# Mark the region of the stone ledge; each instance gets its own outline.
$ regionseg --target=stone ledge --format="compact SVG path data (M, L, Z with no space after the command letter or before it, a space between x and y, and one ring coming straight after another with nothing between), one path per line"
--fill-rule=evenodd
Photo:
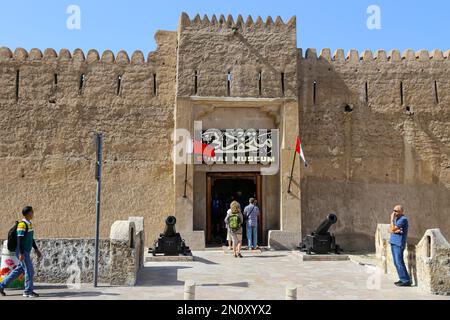
M152 262L191 262L195 261L194 255L193 257L192 255L186 256L154 256L150 255L145 258L145 262L147 263Z
M327 255L316 254L308 255L305 253L298 251L293 251L293 255L297 256L299 257L301 261L309 262L314 261L328 262L333 261L350 261L350 260L349 256L344 254L344 255L331 254Z

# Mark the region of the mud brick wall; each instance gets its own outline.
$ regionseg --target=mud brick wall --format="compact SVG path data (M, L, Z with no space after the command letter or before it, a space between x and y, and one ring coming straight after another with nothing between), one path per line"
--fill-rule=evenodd
M410 238L420 238L427 229L440 228L446 237L450 237L450 136L450 66L449 53L407 50L402 54L395 49L389 53L382 50L375 53L367 51L360 56L356 50L345 55L343 50L337 50L333 56L328 48L319 54L311 48L300 61L299 91L300 125L306 156L310 159L310 167L302 171L302 220L304 232L311 232L329 212L335 212L340 220L334 229L339 241L346 249L362 249L373 248L375 230L378 223L388 223L394 205L400 203L404 205L410 222Z
M93 136L95 131L105 132L102 210L106 213L101 218L101 235L106 238L113 222L127 217L131 214L146 217L147 243L152 243L164 227L164 218L173 213L173 167L171 155L176 73L176 32L158 31L155 37L159 48L145 59L142 52L136 51L130 58L126 52L121 51L115 56L109 49L100 56L96 50L90 50L86 55L79 49L72 53L63 49L58 54L52 49L26 51L18 48L13 54L8 48L0 48L0 190L1 198L0 233L5 235L11 223L20 217L20 208L31 203L35 209L36 237L57 238L72 237L91 238L95 231L95 182L94 175L95 149Z

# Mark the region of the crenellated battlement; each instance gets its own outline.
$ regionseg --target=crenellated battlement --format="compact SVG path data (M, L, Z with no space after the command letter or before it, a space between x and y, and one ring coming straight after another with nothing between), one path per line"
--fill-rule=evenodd
M288 30L289 29L296 30L296 16L293 16L286 24L279 15L274 19L270 16L264 21L261 16L258 16L255 21L252 16L248 16L245 20L241 14L235 20L231 14L226 17L223 14L218 17L213 14L210 19L206 14L202 18L198 13L192 20L187 13L182 13L179 22L179 31L189 28L192 29L215 28L219 29L222 28L233 28L248 31L256 29L270 29L275 28Z
M420 50L416 52L410 49L405 50L402 54L399 50L391 50L389 53L384 50L378 50L374 52L366 50L361 54L356 50L351 50L346 53L343 49L336 49L333 54L330 48L325 48L321 50L320 54L317 54L317 49L310 48L306 50L304 57L300 49L300 54L303 59L323 59L330 62L344 62L346 61L356 63L363 61L371 62L373 61L398 62L407 61L405 62L414 61L419 61L423 62L430 61L440 61L449 60L450 54L450 49L444 52L438 49L436 49L430 52L426 50Z
M111 50L105 50L100 57L98 50L92 49L88 51L87 55L80 49L75 49L72 53L67 49L61 49L58 54L54 49L50 48L44 50L44 54L40 49L35 48L31 49L30 52L22 48L17 48L13 53L8 47L0 47L0 62L11 61L25 62L26 61L36 61L43 60L48 61L52 60L59 61L69 61L78 62L97 63L126 65L142 65L148 63L154 62L154 52L150 52L146 61L142 51L138 50L131 55L131 59L126 51L122 50L115 55Z

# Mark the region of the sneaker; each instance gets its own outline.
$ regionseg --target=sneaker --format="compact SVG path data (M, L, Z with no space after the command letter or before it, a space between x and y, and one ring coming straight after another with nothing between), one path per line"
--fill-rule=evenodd
M5 294L4 289L3 287L0 287L0 295L4 297L6 296L6 292Z
M243 258L242 254L240 252L238 255L239 258Z
M407 283L400 282L399 284L395 284L399 287L411 287L411 282L407 282Z
M28 298L39 298L39 294L35 293L36 292L32 292L30 293L25 293L24 292L23 297Z
M400 281L398 281L394 283L396 286L397 286L403 282Z

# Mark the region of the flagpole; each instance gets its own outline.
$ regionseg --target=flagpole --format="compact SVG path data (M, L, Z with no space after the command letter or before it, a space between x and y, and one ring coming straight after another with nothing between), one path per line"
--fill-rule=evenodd
M188 175L188 152L186 152L186 156L185 173L184 189L183 198L185 198L186 200L187 196L187 191Z
M288 194L292 193L291 192L291 186L293 178L293 177L295 166L297 154L297 150L294 150L294 156L291 172L289 183L288 190Z

